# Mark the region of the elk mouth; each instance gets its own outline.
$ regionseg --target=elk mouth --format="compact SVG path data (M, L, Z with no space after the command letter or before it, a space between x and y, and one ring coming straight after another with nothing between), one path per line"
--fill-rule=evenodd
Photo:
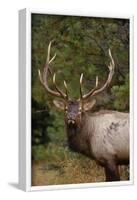
M75 125L75 120L71 119L68 119L67 123L69 124L67 125Z
M68 119L67 122L67 129L70 133L70 135L75 135L76 133L77 128L77 124L75 120L73 119Z

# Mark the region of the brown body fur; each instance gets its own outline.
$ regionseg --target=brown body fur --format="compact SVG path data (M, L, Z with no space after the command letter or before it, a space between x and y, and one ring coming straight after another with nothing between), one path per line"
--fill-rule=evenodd
M129 148L128 119L128 113L122 113L114 111L101 111L99 112L93 113L89 116L87 113L83 113L82 117L81 122L78 126L66 124L67 131L68 143L70 148L75 151L83 154L91 158L96 160L98 164L99 164L105 168L106 177L106 181L116 181L120 180L118 169L118 164L128 164L129 160ZM101 126L100 120L103 124Z

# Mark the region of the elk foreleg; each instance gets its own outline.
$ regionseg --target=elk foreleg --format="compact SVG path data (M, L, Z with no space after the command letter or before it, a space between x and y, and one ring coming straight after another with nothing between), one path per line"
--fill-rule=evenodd
M106 181L120 181L120 177L119 173L118 166L115 161L108 161L106 164L105 169Z

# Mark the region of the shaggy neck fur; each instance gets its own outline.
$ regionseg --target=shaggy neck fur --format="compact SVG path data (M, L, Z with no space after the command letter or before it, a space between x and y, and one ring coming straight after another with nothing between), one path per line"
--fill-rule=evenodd
M90 146L91 146L89 143L90 139L89 138L89 131L91 132L91 130L92 129L88 130L88 120L89 118L86 113L83 113L81 119L81 123L79 124L72 124L68 125L68 124L66 125L67 133L68 143L70 148L75 151L86 155L91 157L91 150ZM91 127L91 125L90 124L90 129Z

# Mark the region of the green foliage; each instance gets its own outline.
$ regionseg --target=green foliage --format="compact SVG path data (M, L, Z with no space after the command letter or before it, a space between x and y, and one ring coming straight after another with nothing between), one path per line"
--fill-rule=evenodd
M52 141L53 142L49 142L47 145L43 146L45 145L33 145L32 149L33 159L36 160L42 160L46 159L50 161L56 161L61 160L59 161L70 158L73 159L79 158L83 159L84 156L81 156L81 155L74 152L72 152L69 150L67 145L62 143L55 143Z
M32 143L34 146L32 153L34 158L43 158L42 153L45 157L45 149L44 145L50 142L56 145L61 145L66 139L64 127L63 113L57 111L53 106L53 97L47 93L40 83L38 76L38 69L42 70L45 63L48 45L51 40L54 40L51 50L51 57L55 52L57 55L51 67L53 71L57 73L57 85L64 91L63 80L66 80L68 87L70 96L74 98L79 98L79 78L81 73L84 73L83 88L83 93L85 93L95 86L95 78L98 74L99 80L99 86L101 86L106 80L108 73L108 69L107 67L110 61L108 55L108 48L112 49L112 54L114 58L116 67L114 77L110 87L105 91L101 101L104 102L106 93L109 97L110 101L107 101L107 105L106 108L119 110L128 111L129 107L129 28L129 21L125 19L93 18L86 17L66 16L45 15L37 14L32 14ZM49 86L53 89L52 79L49 76ZM102 104L98 104L97 109L102 108ZM46 112L42 111L46 109Z
M38 146L33 145L32 148L32 158L35 160L40 160L46 158L45 149L46 148L42 145L38 145Z
M118 110L128 111L129 109L129 76L127 73L125 81L126 82L122 85L116 85L112 87L112 94L114 95L115 99L114 103L113 104L114 108Z
M53 124L51 123L54 119L53 118L49 113L49 109L47 105L41 104L37 102L37 101L33 99L35 98L32 98L32 144L43 144L49 142L49 137L47 133L47 128L51 125Z

